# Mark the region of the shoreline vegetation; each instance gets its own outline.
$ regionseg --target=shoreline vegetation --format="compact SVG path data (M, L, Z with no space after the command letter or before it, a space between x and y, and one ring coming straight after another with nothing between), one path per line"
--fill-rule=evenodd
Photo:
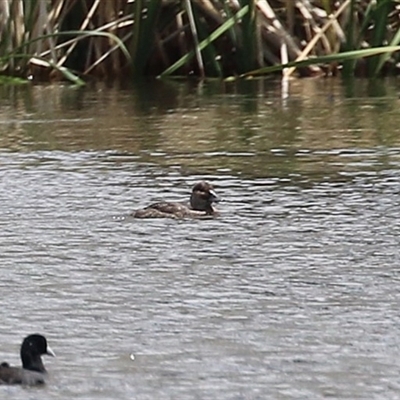
M110 79L131 77L132 81L142 76L166 77L171 76L209 78L240 79L279 72L287 77L293 74L300 76L333 75L374 77L399 74L400 40L400 1L393 0L179 0L1 0L0 5L0 57L1 75L38 81L67 80L79 85L90 79Z

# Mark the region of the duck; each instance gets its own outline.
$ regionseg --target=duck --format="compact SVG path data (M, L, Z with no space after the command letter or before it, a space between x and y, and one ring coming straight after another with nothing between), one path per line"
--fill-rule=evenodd
M24 338L20 350L20 355L22 362L22 367L13 367L7 362L2 362L0 365L0 385L9 384L7 385L18 384L31 386L44 384L47 373L41 358L42 355L47 355L55 357L55 354L48 344L46 338L40 334L32 334Z
M159 202L151 204L145 208L134 211L131 215L136 218L171 218L175 219L208 217L217 215L217 211L213 208L213 203L218 203L220 200L214 189L213 185L205 181L200 181L193 186L189 205L175 202Z

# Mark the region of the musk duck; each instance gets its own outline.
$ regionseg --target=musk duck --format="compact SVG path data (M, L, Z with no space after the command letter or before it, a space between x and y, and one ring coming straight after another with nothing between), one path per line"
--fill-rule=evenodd
M219 198L215 192L213 186L207 182L202 181L197 183L193 186L189 206L183 203L169 202L158 202L150 205L145 208L133 212L132 216L136 218L173 218L177 219L188 218L200 218L204 217L215 216L216 212L212 204L219 202Z
M44 384L47 372L42 362L41 355L49 355L54 357L55 355L51 348L47 345L47 341L45 337L39 334L34 334L26 337L23 341L20 350L20 355L22 362L22 367L12 367L6 362L0 363L0 385L5 384L18 384L30 386Z

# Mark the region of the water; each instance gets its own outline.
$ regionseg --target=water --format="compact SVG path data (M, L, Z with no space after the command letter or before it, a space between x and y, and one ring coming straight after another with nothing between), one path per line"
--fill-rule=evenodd
M0 358L19 365L19 345L26 333L43 332L58 357L43 359L50 373L49 383L43 388L0 387L0 397L18 399L325 399L399 399L400 294L399 249L400 159L398 82L382 83L378 95L361 80L353 90L337 81L306 80L291 83L291 97L281 99L279 82L253 82L236 86L169 84L150 84L144 89L93 88L80 91L65 87L2 88L0 100L0 273L1 306ZM191 186L200 178L211 181L224 201L219 205L221 216L213 220L133 220L129 212L161 198L176 200L188 198Z

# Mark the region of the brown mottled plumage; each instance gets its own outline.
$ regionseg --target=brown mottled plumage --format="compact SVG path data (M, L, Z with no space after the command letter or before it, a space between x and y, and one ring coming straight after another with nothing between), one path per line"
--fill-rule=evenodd
M143 209L138 210L132 213L132 216L138 218L173 218L177 219L188 218L199 218L209 216L215 216L216 212L213 207L212 203L220 201L214 190L213 186L203 180L194 185L190 199L190 206L181 203L167 202L161 202L155 203Z

